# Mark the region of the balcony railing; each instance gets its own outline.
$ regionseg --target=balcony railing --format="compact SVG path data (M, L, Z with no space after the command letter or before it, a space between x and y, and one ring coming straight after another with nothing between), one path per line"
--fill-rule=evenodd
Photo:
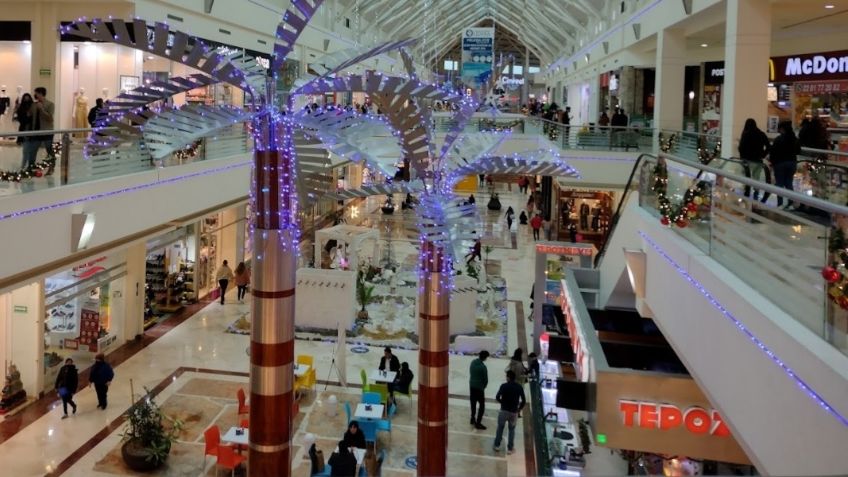
M7 195L30 192L68 185L81 183L194 162L227 158L252 152L252 139L244 124L237 124L219 131L213 136L201 138L194 144L157 161L144 154L118 154L86 158L82 150L92 129L70 129L49 131L6 133L0 134L0 168L5 172L19 172L22 166L22 147L16 144L16 138L26 139L33 136L53 135L56 163L52 175L47 176L43 170L41 176L0 182L0 195ZM38 153L37 163L47 160L47 152L42 148ZM145 148L144 143L136 143L129 148L136 147L141 151Z
M842 257L848 246L841 232L831 226L848 223L848 207L758 181L732 171L740 167L741 161L727 160L719 168L669 154L660 154L659 158L646 155L639 165L639 204L659 219L664 216L658 190L658 164L664 164L667 172L665 197L673 211L680 211L686 200L692 201L691 211L679 226L670 223L672 229L729 270L800 323L844 353L848 354L848 299L842 290L844 269ZM831 284L822 276L824 267L838 263ZM760 200L754 200L754 190L760 195ZM671 221L680 215L674 212ZM764 203L761 198L768 194Z

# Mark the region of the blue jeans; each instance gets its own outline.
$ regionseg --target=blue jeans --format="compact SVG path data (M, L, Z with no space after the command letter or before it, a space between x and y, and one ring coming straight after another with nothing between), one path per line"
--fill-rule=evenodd
M773 165L775 177L775 185L782 188L792 191L793 189L793 181L797 168L797 162L793 161L784 161ZM784 199L778 194L777 201L778 206L782 205ZM792 206L792 201L788 201L788 205Z
M504 428L506 423L509 422L507 448L510 451L514 449L514 445L515 429L517 421L517 413L510 412L505 410L500 410L498 417L498 423L495 438L494 447L500 447L503 435Z
M52 136L47 139L40 137L28 137L23 144L23 157L21 169L25 170L35 166L39 149L43 146L47 153L48 157L53 157L52 144Z

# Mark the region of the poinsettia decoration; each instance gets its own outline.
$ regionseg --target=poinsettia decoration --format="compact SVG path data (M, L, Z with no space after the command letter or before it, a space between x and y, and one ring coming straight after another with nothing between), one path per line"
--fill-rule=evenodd
M665 160L659 159L653 171L654 177L652 189L657 195L657 207L660 214L660 222L666 226L676 226L681 229L688 226L691 220L695 219L702 213L708 212L710 207L707 183L703 181L696 181L686 191L680 200L674 201L668 196L668 170Z
M833 226L830 236L828 245L829 251L834 260L830 265L826 266L822 269L821 274L824 279L828 284L828 298L842 309L848 310L848 276L845 275L848 271L848 241L842 228Z

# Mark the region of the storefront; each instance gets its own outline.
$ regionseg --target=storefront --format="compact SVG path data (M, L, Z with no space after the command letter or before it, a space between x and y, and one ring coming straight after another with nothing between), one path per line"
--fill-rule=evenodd
M553 226L556 233L555 240L577 243L590 243L600 248L606 239L608 233L617 195L613 190L596 190L563 188L557 184L556 191L556 207Z
M31 80L30 76L31 72L30 66L32 54L31 33L31 26L29 22L13 21L0 21L0 132L9 132L18 130L18 123L13 121L15 108L23 93L30 91Z
M545 414L546 440L554 464L553 475L578 475L585 464L583 453L595 446L617 450L630 474L639 474L649 468L646 474L681 475L720 475L733 472L752 473L750 461L731 433L730 427L720 412L713 407L653 322L631 311L587 309L582 299L582 288L572 271L560 283L563 324L538 335L542 376L539 385Z

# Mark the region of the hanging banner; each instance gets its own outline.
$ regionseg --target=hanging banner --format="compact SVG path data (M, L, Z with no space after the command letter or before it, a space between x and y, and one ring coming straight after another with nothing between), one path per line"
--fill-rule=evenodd
M462 79L467 83L475 83L479 85L484 83L492 72L494 57L494 28L471 27L464 29L462 36Z

